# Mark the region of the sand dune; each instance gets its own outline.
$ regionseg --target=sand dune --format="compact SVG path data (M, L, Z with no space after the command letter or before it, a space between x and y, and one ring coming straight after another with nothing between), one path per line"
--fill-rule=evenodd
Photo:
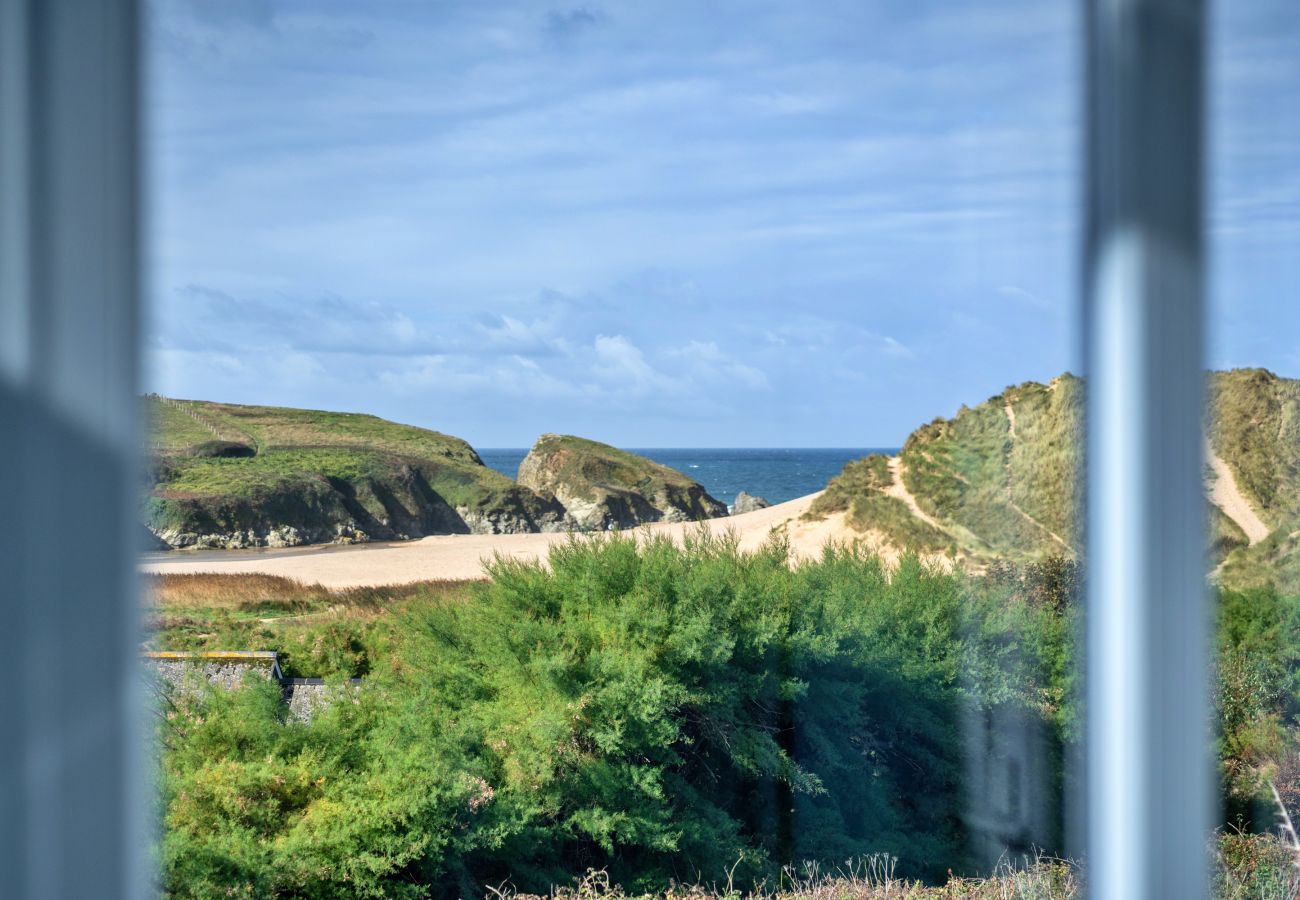
M543 559L552 546L568 539L565 534L519 534L515 535L449 535L429 537L407 543L345 547L312 547L277 553L236 555L221 551L193 553L178 552L165 558L153 558L142 564L142 571L154 573L256 573L282 576L338 588L443 579L460 580L484 578L483 562L496 554L520 560ZM863 536L846 525L842 513L813 523L800 519L820 492L745 514L706 521L702 526L717 536L733 531L744 551L758 548L775 530L787 536L796 559L818 556L827 542L850 543L860 540L873 549L882 549L872 535ZM701 527L695 524L657 523L629 530L632 535L666 535L678 540Z
M1271 530L1261 519L1241 492L1231 471L1224 460L1206 444L1206 457L1213 474L1211 482L1208 486L1210 499L1217 506L1242 529L1251 545L1258 543L1268 536Z

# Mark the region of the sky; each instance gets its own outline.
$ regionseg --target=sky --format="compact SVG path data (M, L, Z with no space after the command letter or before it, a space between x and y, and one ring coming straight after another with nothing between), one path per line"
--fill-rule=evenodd
M1080 6L1075 0L992 0L976 4L915 0L661 0L617 3L214 0L158 0L151 7L147 117L149 164L147 389L186 398L367 412L457 435L480 447L529 446L541 432L569 432L628 447L898 446L914 427L1018 383L1077 370ZM1283 0L1216 5L1211 77L1211 364L1264 366L1300 377L1300 25Z

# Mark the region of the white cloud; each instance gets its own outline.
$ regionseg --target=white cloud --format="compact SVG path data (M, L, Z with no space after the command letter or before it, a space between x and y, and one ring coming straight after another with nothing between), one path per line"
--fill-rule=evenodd
M643 352L623 335L598 335L592 344L596 359L591 368L592 373L607 387L630 389L633 394L645 394L653 392L674 392L680 390L682 383L658 371L647 361Z
M693 381L709 385L737 386L752 390L761 390L769 387L767 376L760 369L737 360L723 352L715 342L692 340L685 345L668 353Z

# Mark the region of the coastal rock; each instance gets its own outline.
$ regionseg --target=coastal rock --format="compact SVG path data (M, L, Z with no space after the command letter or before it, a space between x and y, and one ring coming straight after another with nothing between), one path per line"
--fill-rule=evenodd
M764 498L759 496L749 494L742 490L736 495L732 510L732 515L738 515L770 507L772 504Z
M347 544L364 543L371 539L369 535L347 523L339 523L332 527L302 528L286 525L269 525L244 529L187 531L176 529L161 529L153 533L164 549L229 549L282 548L321 543Z
M173 547L148 528L143 528L140 532L138 536L140 543L140 549L144 552L168 551Z
M414 539L439 534L494 534L565 530L573 527L563 506L552 497L543 497L484 465L472 446L458 438L365 415L150 398L149 405L151 455L146 470L152 488L142 510L145 525L156 539L155 548L235 549Z
M726 506L709 495L702 485L671 468L603 443L570 436L547 434L540 437L518 468L518 484L544 497L552 498L564 507L568 527L579 530L606 530L628 528L651 522L691 522L728 515Z

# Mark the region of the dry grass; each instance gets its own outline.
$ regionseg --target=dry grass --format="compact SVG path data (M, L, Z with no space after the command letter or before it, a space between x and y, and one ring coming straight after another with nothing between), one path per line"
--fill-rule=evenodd
M558 900L646 900L653 898L667 900L938 900L944 898L967 900L1067 900L1083 896L1083 878L1076 864L1042 855L1016 863L1005 858L987 878L952 877L944 886L931 886L895 877L896 858L879 854L846 861L845 865L827 873L815 864L785 868L777 885L763 885L752 891L741 890L728 881L723 884L675 886L660 895L629 895L611 881L606 871L590 870L576 885L554 889L548 897ZM508 884L489 889L488 894L498 900L540 900L540 896L517 893Z
M430 581L401 585L332 590L321 585L266 575L203 574L147 576L145 623L150 649L204 651L235 650L273 650L279 653L282 670L292 677L365 677L379 661L389 657L400 636L400 624L405 611L416 604L466 600L473 596L476 583L463 581Z
M153 574L145 576L145 600L157 614L223 610L232 612L296 614L327 613L339 618L370 618L390 611L416 598L427 599L464 594L469 581L427 581L404 584L332 590L321 585L273 575L196 573L192 574Z

